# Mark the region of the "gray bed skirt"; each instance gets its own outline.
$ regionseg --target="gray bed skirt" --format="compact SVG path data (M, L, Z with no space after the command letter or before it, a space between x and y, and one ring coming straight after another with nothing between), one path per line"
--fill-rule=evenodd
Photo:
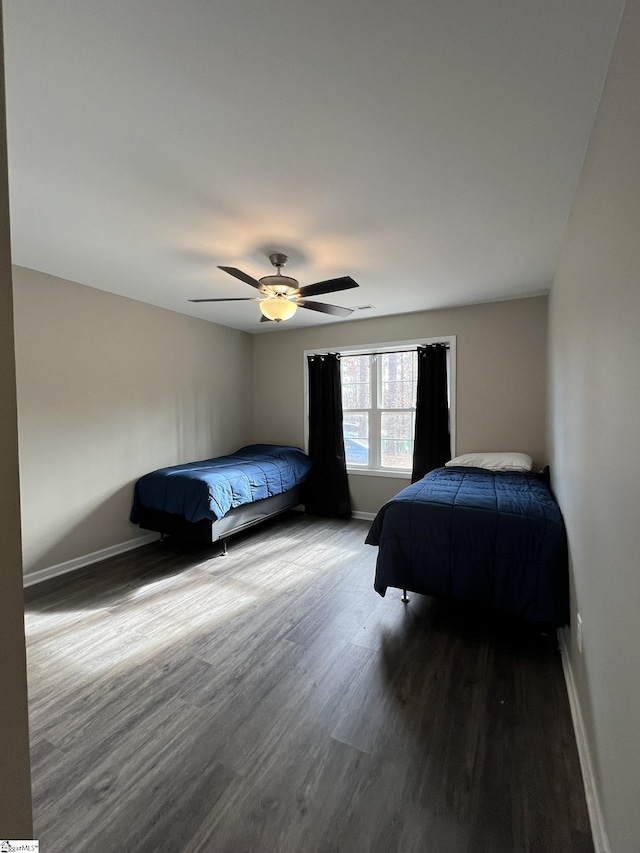
M301 483L284 493L250 503L231 509L223 518L212 521L204 519L195 523L187 522L182 516L146 508L142 506L139 509L139 527L192 542L208 544L223 540L243 530L303 504L303 487Z

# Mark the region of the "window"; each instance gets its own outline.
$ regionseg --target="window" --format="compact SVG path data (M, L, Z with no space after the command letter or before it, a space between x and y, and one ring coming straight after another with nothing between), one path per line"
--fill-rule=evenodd
M343 353L340 360L343 410L343 430L347 465L352 469L401 471L408 472L412 467L415 423L415 410L417 379L417 353L413 350L408 351L369 353L349 355Z
M437 343L446 344L448 351L447 369L451 444L451 454L455 457L456 437L456 335L376 343L364 346L349 346L330 348L340 356L343 412L343 431L347 466L350 473L405 479L410 479L413 464L418 358L416 348ZM321 354L322 350L303 351L305 389L308 383L308 356ZM305 390L305 422L308 418L308 394ZM308 433L304 447L308 448Z

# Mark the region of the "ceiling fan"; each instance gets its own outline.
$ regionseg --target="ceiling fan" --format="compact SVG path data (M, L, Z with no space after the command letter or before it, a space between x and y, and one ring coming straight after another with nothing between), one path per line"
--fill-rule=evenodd
M272 321L280 322L291 318L299 307L346 318L354 310L325 303L307 301L307 297L350 289L359 286L351 277L347 276L323 281L301 287L296 279L282 274L281 270L288 261L288 255L280 253L271 253L268 258L276 269L276 274L262 277L258 280L234 267L219 266L218 268L254 287L260 292L260 297L234 298L190 299L192 303L239 301L249 301L258 302L262 315L261 322Z

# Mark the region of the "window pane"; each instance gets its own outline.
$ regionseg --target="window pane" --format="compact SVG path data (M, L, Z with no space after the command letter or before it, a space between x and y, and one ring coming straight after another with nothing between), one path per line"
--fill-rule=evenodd
M371 404L370 391L370 357L367 355L342 357L340 360L341 370L342 394L343 409L358 409L369 408Z
M380 397L379 406L386 409L393 408L415 408L417 377L417 356L415 352L391 353L380 355L381 372Z
M343 432L345 437L352 437L366 439L368 438L368 430L369 422L368 413L364 412L351 412L343 419Z
M381 463L383 467L411 469L413 454L414 421L415 417L414 413L404 412L391 412L381 412Z
M369 442L368 438L369 434L369 418L367 413L361 413L349 412L347 417L343 420L343 431L345 447L346 460L348 465L360 465L365 466L369 464Z
M382 366L382 380L385 381L402 379L415 381L417 377L417 355L416 351L407 351L409 352L386 353L379 356Z
M416 396L416 383L403 381L392 381L388 382L383 382L381 388L381 397L380 404L381 408L414 408Z
M342 380L348 382L368 382L370 378L370 356L366 354L365 355L349 356L341 356L340 361L342 372Z
M342 385L342 401L344 410L353 409L365 409L370 407L370 384L359 384L351 383Z

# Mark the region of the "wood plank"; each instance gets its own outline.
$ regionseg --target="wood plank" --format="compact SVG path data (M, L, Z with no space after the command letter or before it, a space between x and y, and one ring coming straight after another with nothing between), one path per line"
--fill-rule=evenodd
M26 611L36 829L46 851L125 850L147 852L284 853L409 853L433 850L442 853L592 853L593 847L559 655L555 645L515 619L413 594L406 607L392 589L383 600L372 589L376 550L364 544L367 522L325 521L295 514L234 538L228 556L218 557L218 550L159 542L28 590Z

